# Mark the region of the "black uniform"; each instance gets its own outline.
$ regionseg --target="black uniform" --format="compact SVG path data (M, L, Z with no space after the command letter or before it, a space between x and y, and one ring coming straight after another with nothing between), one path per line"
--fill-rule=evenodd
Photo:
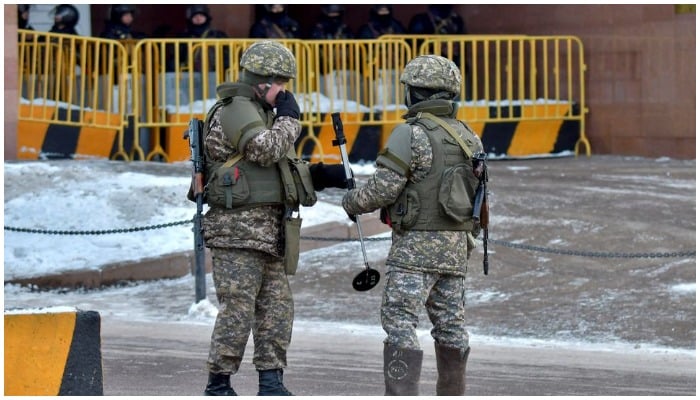
M257 21L252 25L249 33L249 37L254 38L300 38L299 23L287 15L287 7L283 6L275 8L271 5L265 5L265 13L262 18Z
M126 25L122 22L122 15L129 13L133 16L136 11L136 7L126 4L128 5L114 5L110 6L110 19L106 21L104 30L101 32L100 37L105 38L118 40L131 39L141 39L146 37L145 33L141 32L136 32L132 30L132 24Z
M389 34L403 34L407 31L402 24L392 16L392 5L375 5L370 11L370 18L368 23L360 27L358 34L358 39L369 39L376 38L382 35Z
M343 22L344 12L344 7L341 5L324 5L322 8L322 14L320 19L313 28L311 34L311 39L352 39L354 36L349 27Z

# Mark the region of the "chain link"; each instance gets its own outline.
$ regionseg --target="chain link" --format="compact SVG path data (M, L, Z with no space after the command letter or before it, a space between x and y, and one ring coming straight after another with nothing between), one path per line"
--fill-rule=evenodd
M599 252L557 249L538 246L520 244L489 238L488 243L510 248L564 255L589 257L600 258L671 258L692 257L696 257L696 250L661 253L632 253L610 252ZM193 223L193 219L141 227L105 230L92 230L88 231L82 230L75 231L61 230L49 230L25 228L21 228L9 226L4 226L4 230L18 232L37 234L60 235L97 235L126 233L159 229L191 223ZM301 236L301 240L318 241L349 242L361 240L358 238L351 238L308 236ZM391 240L390 237L362 238L366 241L378 241Z

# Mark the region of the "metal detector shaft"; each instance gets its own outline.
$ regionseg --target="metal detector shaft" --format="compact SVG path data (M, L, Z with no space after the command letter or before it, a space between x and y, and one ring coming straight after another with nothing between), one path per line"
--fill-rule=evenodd
M334 146L339 146L340 150L342 163L344 167L348 190L355 188L355 182L351 170L346 148L346 139L344 134L342 122L339 113L333 113L332 116L334 130L336 135L336 140L332 142ZM359 238L363 255L363 258L366 268L370 269L367 259L363 236L360 220L356 217L356 224Z

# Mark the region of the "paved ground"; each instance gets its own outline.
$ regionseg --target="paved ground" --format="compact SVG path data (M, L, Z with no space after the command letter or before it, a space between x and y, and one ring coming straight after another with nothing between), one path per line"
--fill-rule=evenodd
M469 267L467 309L473 351L469 364L468 395L696 395L695 351L696 347L696 161L598 156L558 159L491 161L491 238L497 241L489 245L490 273L486 277L481 270L482 249L475 251ZM335 244L332 257L325 251L310 250L302 254L300 269L290 281L294 291L296 323L286 376L290 390L301 395L377 395L383 393L381 370L382 333L377 319L382 286L361 294L351 290L351 278L364 267L357 241ZM203 369L212 324L175 323L192 300L191 281L158 287L146 287L123 302L130 304L137 302L154 316L153 321L132 321L127 309L113 313L120 292L85 294L84 308L111 310L103 314L103 351L105 395L198 395L207 376ZM421 381L421 395L433 395L435 372L433 348L427 333L424 337L425 366ZM248 352L242 371L234 380L240 394L254 395L256 380ZM383 274L388 241L379 239L366 243L371 264ZM350 326L368 326L371 332L315 329L335 321ZM5 299L5 306L35 306L43 300L38 293L36 300ZM329 190L321 198L336 203L344 192ZM349 235L344 221L325 236ZM367 229L382 229L368 217ZM521 338L520 346L510 345L510 338ZM210 285L207 297L215 303ZM429 329L424 317L420 329Z
M641 396L646 395L675 395L694 396L696 391L695 357L681 354L625 354L616 352L546 348L512 347L475 343L468 365L468 396L613 395ZM211 326L165 323L128 323L104 321L102 341L105 395L200 395L207 380L202 362L207 355ZM316 396L358 395L363 396L383 395L381 339L373 335L343 332L310 333L307 328L296 332L288 355L289 367L285 372L285 380L289 389L297 395ZM255 395L257 388L257 376L251 363L252 347L250 343L240 372L232 380L235 390L241 395ZM434 353L429 340L424 340L424 366L421 377L420 395L434 395L436 374Z

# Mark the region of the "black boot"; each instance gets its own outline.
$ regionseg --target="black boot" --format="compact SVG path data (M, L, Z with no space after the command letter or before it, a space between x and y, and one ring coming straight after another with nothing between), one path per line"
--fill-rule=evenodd
M386 344L384 345L384 367L385 389L385 396L419 396L419 383L422 365L423 351L414 349L400 348Z
M259 371L259 389L258 396L292 396L293 394L287 390L283 383L283 369L273 369L269 370Z
M237 396L237 393L233 389L230 384L230 375L219 374L210 372L209 377L208 383L204 392L204 396Z
M436 391L438 396L464 396L466 389L466 364L470 350L470 346L465 349L441 345L435 342L435 347L438 376Z

